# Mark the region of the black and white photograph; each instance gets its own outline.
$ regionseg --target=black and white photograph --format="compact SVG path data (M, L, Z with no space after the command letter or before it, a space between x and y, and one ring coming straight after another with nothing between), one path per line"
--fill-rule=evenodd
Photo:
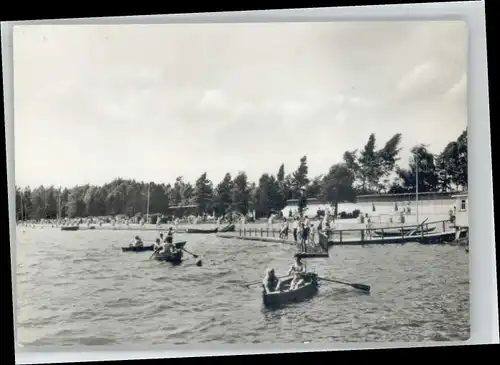
M161 346L207 344L261 344L467 341L470 336L470 319L467 83L468 79L468 23L458 20L416 21L365 21L87 25L16 25L13 30L13 66L15 171L15 204L14 269L16 343L23 347Z

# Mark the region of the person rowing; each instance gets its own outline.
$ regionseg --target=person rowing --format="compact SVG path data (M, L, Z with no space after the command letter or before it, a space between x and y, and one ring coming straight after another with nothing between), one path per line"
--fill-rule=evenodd
M160 239L161 238L157 238L154 245L154 250L155 252L159 252L159 251L162 247L162 243Z
M271 268L266 270L266 274L264 278L262 283L265 291L267 293L272 293L278 291L279 291L280 286L280 282L279 278L275 275L275 271L274 268Z
M167 243L173 243L173 228L174 227L170 226L167 232L167 235L165 241Z
M293 276L293 278L290 284L290 290L294 290L298 288L305 283L304 278L303 280L304 275L306 272L306 266L302 261L300 256L299 255L295 255L295 261L290 268L289 273L288 271L288 276Z
M167 235L164 243L160 252L160 254L165 255L172 255L177 253L178 251L173 243L173 229L174 228L170 227L167 233Z

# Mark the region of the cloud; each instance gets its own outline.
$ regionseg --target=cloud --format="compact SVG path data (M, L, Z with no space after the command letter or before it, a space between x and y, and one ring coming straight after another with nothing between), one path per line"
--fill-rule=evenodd
M418 141L429 142L436 152L466 127L467 33L463 22L353 22L236 24L173 24L106 26L60 26L26 27L14 38L16 174L19 183L101 183L121 175L147 180L172 181L178 174L194 180L205 168L211 179L218 180L227 171L247 170L250 179L257 179L262 171L274 172L282 162L289 168L295 168L302 154L311 155L310 174L319 174L342 158L343 151L363 147L370 133L375 132L378 140L385 141L395 133L403 132L404 154ZM71 157L72 164L46 164L62 155ZM39 172L32 166L45 166ZM159 160L167 167L158 167Z
M199 106L204 109L218 109L227 107L228 103L227 98L224 92L220 90L209 90L205 91L201 100Z

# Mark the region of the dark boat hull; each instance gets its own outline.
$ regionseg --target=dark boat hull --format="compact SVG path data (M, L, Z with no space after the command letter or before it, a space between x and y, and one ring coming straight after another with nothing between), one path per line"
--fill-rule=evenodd
M175 254L171 255L165 255L155 254L154 256L155 260L163 262L168 262L174 264L180 264L183 260L182 261L183 256L183 252L181 251L180 251Z
M187 228L186 231L186 233L191 234L209 234L216 233L218 232L218 228L212 229L201 229L191 228Z
M235 225L233 224L229 224L231 225L228 225L219 229L218 230L219 233L234 232L235 232Z
M390 237L394 237L398 236L407 235L409 234L414 231L414 233L412 234L415 235L428 234L432 232L436 229L436 227L432 227L430 228L421 230L421 229L415 231L414 230L414 228L409 229L397 230L376 230L375 229L374 234L378 236Z
M61 231L75 231L79 230L79 226L63 226L62 228L61 226Z
M323 253L315 252L317 253L300 252L298 253L296 253L295 256L302 258L327 258L329 257L329 253L327 252Z
M295 290L288 290L290 284L293 278L283 280L280 284L280 292L267 293L263 291L262 296L264 307L279 307L288 304L304 301L314 296L318 291L318 283L316 274L308 273L306 280L307 280L306 284Z
M150 246L137 247L133 246L126 247L122 247L122 251L125 252L139 252L150 251L154 251L154 245L150 245Z

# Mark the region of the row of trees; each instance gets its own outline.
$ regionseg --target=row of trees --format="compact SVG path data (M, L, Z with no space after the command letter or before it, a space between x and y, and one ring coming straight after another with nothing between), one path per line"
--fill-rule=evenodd
M264 173L256 183L249 181L245 172L240 172L234 177L229 173L215 186L204 172L193 184L178 176L173 184L138 182L134 180L116 179L102 186L86 185L60 189L54 187L16 188L17 219L28 219L57 218L59 211L61 217L101 216L123 214L130 216L147 213L148 191L150 196L149 213L165 213L170 206L195 205L198 214L214 211L218 215L231 211L245 213L256 210L256 216L265 216L284 207L288 199L299 199L299 211L305 210L308 198L314 197L333 204L344 201L355 201L358 194L415 192L418 166L418 186L420 192L461 190L467 188L467 131L465 130L455 141L451 141L439 155L432 154L425 145L414 146L411 151L412 158L407 168L398 166L402 134L396 134L377 150L375 133L370 135L363 149L345 152L342 161L332 166L326 174L308 178L307 156L303 156L296 170L286 175L284 164L280 166L276 174Z

